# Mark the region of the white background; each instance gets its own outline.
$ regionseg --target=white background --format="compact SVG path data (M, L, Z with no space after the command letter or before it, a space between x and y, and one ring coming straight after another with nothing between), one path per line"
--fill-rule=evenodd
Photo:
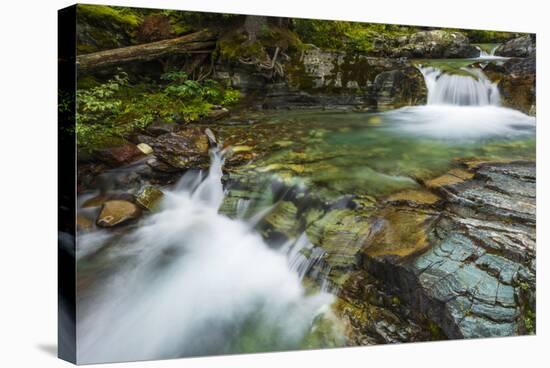
M56 59L57 9L73 3L60 0L36 1L10 0L2 2L0 28L0 163L0 366L39 368L70 366L55 357L57 325L56 220L57 203L56 150ZM545 1L520 1L456 0L452 1L340 0L325 1L317 0L202 0L158 1L130 0L99 3L227 12L439 26L537 32L538 168L537 178L538 196L538 257L537 337L526 337L412 344L290 353L277 353L189 359L166 361L129 363L128 367L240 367L352 367L395 366L399 364L409 367L533 367L547 365L550 328L547 310L549 285L547 268L550 264L546 248L549 239L548 190L548 162L550 141L547 100L549 83L548 44L550 40L549 9L545 9Z

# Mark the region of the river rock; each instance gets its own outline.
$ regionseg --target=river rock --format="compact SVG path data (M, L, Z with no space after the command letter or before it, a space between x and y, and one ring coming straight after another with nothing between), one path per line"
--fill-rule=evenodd
M107 228L123 224L136 219L141 215L141 211L138 206L131 202L122 200L112 200L104 203L96 222L98 226Z
M135 199L137 204L144 208L148 210L154 210L164 195L162 191L157 188L153 186L145 186L136 194Z
M519 37L512 39L501 45L495 50L495 55L499 56L508 57L525 57L534 56L536 53L536 39L534 34Z
M144 143L139 143L138 145L137 143L137 148L145 155L149 155L153 153L153 149L148 144Z
M156 138L151 144L155 152L156 158L176 169L203 168L207 167L209 163L209 143L207 137L201 128L193 127L170 133L164 134Z
M93 229L93 220L91 220L86 216L82 214L77 214L76 220L77 230L82 231L89 231Z
M215 121L220 120L230 115L229 110L226 108L221 108L217 109L214 109L209 111L206 118L209 121Z
M177 124L178 123L172 122L168 122L160 120L155 120L154 122L149 125L146 129L148 133L154 136L157 136L177 131L182 127Z
M95 150L94 155L97 159L111 166L118 166L130 163L139 159L143 157L144 155L140 149L135 145L131 143L128 143L123 145L109 148Z

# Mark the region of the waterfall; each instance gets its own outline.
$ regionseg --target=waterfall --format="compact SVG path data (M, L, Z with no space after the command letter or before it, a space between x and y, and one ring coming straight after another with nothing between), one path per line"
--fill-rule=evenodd
M480 56L477 58L481 59L485 59L498 58L500 57L495 56L495 53L496 49L501 45L499 44L493 44L489 52L485 51L482 47L478 46L475 47L480 51Z
M428 105L445 105L476 106L493 105L498 106L500 103L500 95L496 83L492 83L483 73L480 69L474 68L463 68L463 71L470 75L460 75L443 73L440 69L432 67L420 67L420 70L424 76L428 92Z
M385 128L395 131L399 134L403 134L440 139L456 142L467 140L472 141L491 138L512 138L532 135L535 131L536 119L516 110L500 106L500 95L496 84L491 82L479 68L463 68L464 75L448 74L438 68L420 66L428 91L427 105L421 106L409 106L379 114L382 121L392 122Z
M213 152L211 165L206 178L199 172L187 172L172 191L166 191L160 210L147 218L134 230L120 238L114 238L115 246L110 246L105 260L99 262L100 266L107 260L115 265L110 273L99 268L97 274L106 275L99 288L83 298L78 310L78 362L85 363L166 358L197 355L278 350L297 348L317 317L325 314L334 297L326 292L306 293L301 281L310 267L318 258L317 250L310 262L302 254L313 247L305 235L279 249L270 248L258 233L244 219L231 219L218 212L224 196L221 180L223 159L219 152ZM82 238L82 242L94 240Z
M480 51L480 56L476 59L485 60L500 60L507 59L506 57L498 56L495 55L496 49L501 45L499 44L493 44L489 52L485 51L482 47L478 46L475 47Z

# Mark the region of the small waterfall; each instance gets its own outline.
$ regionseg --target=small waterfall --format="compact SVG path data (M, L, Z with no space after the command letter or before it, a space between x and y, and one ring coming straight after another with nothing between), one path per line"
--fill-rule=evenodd
M283 246L283 252L285 252L289 261L290 267L293 271L297 272L301 280L307 275L313 271L315 267L319 265L323 269L323 259L326 253L322 248L314 246L309 240L306 234L304 232L298 239L289 242ZM326 279L328 272L326 274L318 275L320 274L310 275L320 283L321 289L323 291L329 292L327 287L328 283Z
M114 247L106 250L107 257L98 262L86 259L81 260L82 264L96 267L95 273L109 275L103 268L106 261L114 266L113 273L100 282L99 288L85 297L79 307L78 315L79 363L153 359L253 351L283 350L298 347L318 316L325 316L334 296L325 292L307 293L300 281L320 256L304 234L286 248L272 249L252 227L249 220L228 218L218 212L224 196L221 180L223 159L220 152L212 152L211 167L206 177L198 172L187 172L172 191L166 191L160 211L151 215L136 229L114 241ZM88 247L84 243L94 241L89 238L79 238L79 246ZM242 216L249 205L242 203L239 210Z
M408 106L381 114L381 118L393 122L387 129L394 129L401 134L409 134L417 136L448 140L455 142L466 140L470 141L497 137L506 138L528 136L534 134L536 123L536 119L516 110L500 106L500 95L496 84L491 82L479 68L462 68L464 75L448 74L438 68L430 66L418 66L423 75L428 91L427 105L419 106Z
M500 44L492 44L490 49L489 52L488 52L480 46L476 46L476 48L480 51L480 55L476 58L482 61L497 60L503 60L507 59L506 57L498 56L495 55L495 53Z
M420 70L424 76L428 92L428 105L448 105L471 106L500 105L500 95L496 83L492 83L483 73L480 69L474 68L464 68L461 70L470 75L464 75L448 74L435 67L420 67Z

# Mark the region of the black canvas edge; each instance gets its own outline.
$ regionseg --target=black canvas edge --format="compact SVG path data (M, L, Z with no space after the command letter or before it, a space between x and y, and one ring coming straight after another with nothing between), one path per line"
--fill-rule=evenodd
M76 159L75 118L76 102L75 98L76 86L76 4L58 11L58 140L58 267L58 357L69 362L76 364L76 231Z

